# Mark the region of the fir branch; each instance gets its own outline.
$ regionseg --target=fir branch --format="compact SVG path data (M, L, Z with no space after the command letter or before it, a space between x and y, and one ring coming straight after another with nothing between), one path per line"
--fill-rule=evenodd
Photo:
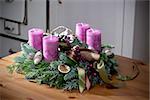
M59 60L58 61L54 61L50 63L49 68L51 70L57 70L58 66L58 65L63 64L63 62Z
M50 80L52 81L48 81L47 83L50 87L54 87L55 85L55 80Z
M26 43L21 43L21 49L23 52L23 53L27 55L31 53L35 53L37 51L35 49L30 46Z
M66 74L65 73L64 80L66 81L74 79L77 79L78 78L77 69L76 68L72 68L70 72Z
M20 68L21 64L19 63L18 63L8 66L7 67L8 72L12 74L13 74L14 71L20 72L21 74L21 69ZM19 69L20 69L20 70L19 71Z
M69 58L66 54L61 52L59 58L62 62L70 66L73 66L77 64L77 62Z
M127 75L123 75L119 74L116 78L119 80L123 81L127 81L132 79L133 78Z
M55 87L58 88L63 88L64 87L64 83L65 83L63 76L64 77L62 74L58 74L55 82Z
M69 90L70 91L74 89L78 89L78 79L72 79L74 80L67 81L64 87L64 90Z
M17 57L14 59L15 63L23 63L26 59L26 57L22 56L18 56L20 57Z
M12 74L14 71L16 66L14 65L9 65L11 66L7 66L7 69L10 74Z
M38 76L37 73L38 75L37 71L32 71L27 73L26 73L25 77L27 77L25 78L29 80L30 79L34 79Z
M34 68L36 69L43 68L48 68L50 64L44 61L41 61L40 63L35 66L34 64Z

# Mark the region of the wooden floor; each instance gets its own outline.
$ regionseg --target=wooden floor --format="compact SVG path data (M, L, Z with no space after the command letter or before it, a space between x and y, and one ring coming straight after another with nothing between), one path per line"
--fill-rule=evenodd
M85 100L149 100L149 66L142 63L138 61L130 59L123 57L117 56L116 58L119 64L119 68L121 72L125 74L130 73L131 68L132 64L131 62L135 62L138 66L140 70L140 74L136 79L129 81L125 81L126 85L124 87L117 89L108 89L104 87L98 85L90 90L85 92L81 94L77 91L69 92L64 92L64 91L53 88L50 88L46 85L38 85L37 83L33 83L26 80L25 80L23 75L17 74L16 73L12 75L7 72L6 66L13 64L12 59L20 53L17 53L0 59L0 100L65 100L69 99L78 100L78 99Z

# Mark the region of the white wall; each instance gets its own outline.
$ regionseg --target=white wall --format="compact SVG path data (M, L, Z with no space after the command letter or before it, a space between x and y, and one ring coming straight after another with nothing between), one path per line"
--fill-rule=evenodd
M134 27L135 11L135 4L136 0L124 0L124 8L123 23L123 29L122 33L123 31L122 42L122 56L128 57L130 58L134 57L132 56L133 54L133 45L134 31Z
M148 1L144 1L138 0L136 3L135 19L134 37L133 55L133 58L140 60L146 63L150 62L149 61L149 21L148 23L149 17L149 6L148 8L149 4Z
M25 40L29 39L27 37L27 32L30 28L37 27L43 29L44 29L45 32L46 26L46 0L27 0L28 2L28 25L21 25L21 35L17 36L19 35L15 35L7 34L8 33L4 32L3 27L3 20L0 20L0 22L2 25L0 28L0 33L6 34L11 36L16 37L23 39L27 39Z
M51 0L50 16L51 21L50 19L51 28L53 28L59 25L64 25L69 27L73 30L75 31L75 24L79 22L83 22L88 23L93 27L101 30L102 32L102 43L105 44L111 44L115 46L116 47L114 50L115 53L121 55L122 45L122 40L123 22L123 15L124 4L124 0L62 0L62 4L58 4L57 0Z
M147 32L146 31L145 23L142 27L142 24L146 22L145 16L147 15L142 15L145 11L143 7L141 8L138 3L138 7L135 8L135 1L137 0L62 0L62 4L59 4L57 0L50 0L50 29L57 27L59 25L64 25L70 27L74 32L75 30L75 24L78 22L84 22L88 23L95 28L102 30L102 42L114 45L116 47L114 51L117 54L132 58L133 57L139 59L147 59L145 55L146 55L148 50L145 45L147 40L141 39L147 37L147 35L142 35ZM28 25L21 25L21 35L19 36L15 35L10 35L12 36L17 37L23 39L28 39L27 36L27 30L28 30L33 27L37 27L41 28L45 30L46 26L46 0L28 0ZM3 22L4 21L0 20L0 33L1 33L9 35L11 34L8 34L3 31ZM134 20L135 22L135 31L134 28ZM141 9L143 9L143 12L140 12ZM141 20L142 22L139 21Z
M0 19L0 33L2 30L2 21ZM1 1L0 2L0 17L2 13L1 14L2 10Z
M24 25L22 24L20 29L21 31L21 35L15 35L6 33L3 29L4 29L4 21L0 19L0 33L14 37L17 37L18 38L27 40L28 38L28 36L27 32L30 28L37 27L45 30L46 28L46 0L27 0L28 2L28 25ZM3 37L0 37L0 57L5 56L9 54L9 52L8 52L11 47L14 51L16 51L20 50L20 41L15 40ZM1 7L0 10L2 9ZM1 0L0 1L1 3Z
M0 15L1 17L2 10L1 5L2 7L1 2L0 0L0 2Z
M2 57L8 55L9 55L9 49L11 49L16 52L19 51L20 51L20 44L21 42L16 40L3 37L0 37L1 39L1 46L2 48L0 50L0 55L1 53L0 57Z

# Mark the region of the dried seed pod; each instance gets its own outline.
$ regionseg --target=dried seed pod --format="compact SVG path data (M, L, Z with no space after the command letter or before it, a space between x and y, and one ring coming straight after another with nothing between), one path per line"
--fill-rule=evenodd
M35 54L34 59L34 64L38 64L42 59L42 55L41 51L39 51Z
M27 58L31 60L33 60L35 54L33 53L29 53L28 57Z
M62 73L67 73L71 70L70 67L64 64L62 64L58 66L58 70Z

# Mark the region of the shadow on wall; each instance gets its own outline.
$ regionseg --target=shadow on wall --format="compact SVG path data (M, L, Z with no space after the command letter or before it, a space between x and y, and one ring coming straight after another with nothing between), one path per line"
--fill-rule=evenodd
M136 3L135 19L134 37L133 55L133 58L136 59L143 61L145 63L149 63L149 1L147 1L137 0Z

